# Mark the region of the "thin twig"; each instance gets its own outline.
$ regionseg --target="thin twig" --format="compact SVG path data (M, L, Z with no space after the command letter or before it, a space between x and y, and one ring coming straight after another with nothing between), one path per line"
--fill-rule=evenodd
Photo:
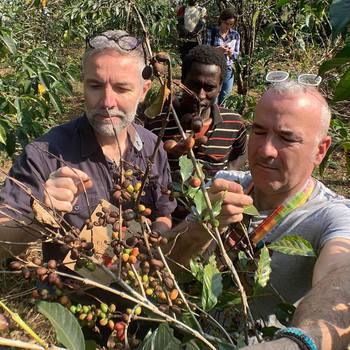
M0 305L11 317L16 324L21 328L36 341L41 345L46 348L48 347L47 343L36 334L22 319L18 314L14 312L10 309L0 300Z
M163 263L164 263L165 267L173 280L175 286L178 291L180 296L184 303L187 309L196 325L200 333L202 334L204 333L202 328L200 324L196 318L183 293L176 280L176 279L168 265L166 260L160 247L158 245L157 250Z
M144 288L144 287L141 280L139 275L136 270L135 266L132 264L130 264L133 272L137 281L139 287L142 295L145 299L146 298L146 294Z
M43 347L39 345L34 344L21 341L18 340L8 339L1 337L0 338L0 346L4 346L8 348L14 347L22 349L41 350L47 350L47 347ZM50 346L50 350L66 350L68 349L64 348L54 346Z

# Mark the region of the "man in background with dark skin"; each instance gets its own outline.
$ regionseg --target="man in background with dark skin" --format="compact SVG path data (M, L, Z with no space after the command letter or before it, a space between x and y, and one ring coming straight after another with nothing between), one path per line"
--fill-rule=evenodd
M221 89L222 82L226 74L227 66L225 56L215 48L207 45L199 45L190 51L182 64L182 84L194 94L183 92L181 97L173 102L178 117L187 136L195 139L193 150L196 159L203 165L203 169L206 179L212 178L219 170L230 169L238 169L244 164L246 157L246 128L239 115L231 110L217 106L216 101ZM171 112L163 137L164 147L168 153L168 159L174 181L179 180L179 157L187 153L189 149L185 147L176 147L169 149L168 145L177 141L181 142L181 133ZM146 120L145 127L154 133L159 135L165 115L159 117ZM187 209L181 205L179 203L173 214L174 223L180 222L188 213ZM195 122L199 122L200 128L196 128Z
M222 82L225 76L227 67L225 56L213 47L205 45L199 45L190 51L182 64L182 77L181 81L185 87L192 91L196 97L186 92L182 92L182 96L173 103L184 130L189 135L194 135L196 142L193 150L196 157L203 165L203 169L207 178L214 176L217 171L227 169L238 169L245 163L246 141L246 129L243 122L238 114L228 109L219 107L215 102L220 91ZM164 143L173 139L177 141L181 139L180 132L172 115L170 115L170 119L166 127L163 139ZM161 128L164 115L155 119L146 120L145 127L158 135ZM178 159L182 152L174 154L170 149L168 155L171 171L179 170ZM200 119L201 128L197 129L192 125L195 119ZM188 152L184 149L183 154Z

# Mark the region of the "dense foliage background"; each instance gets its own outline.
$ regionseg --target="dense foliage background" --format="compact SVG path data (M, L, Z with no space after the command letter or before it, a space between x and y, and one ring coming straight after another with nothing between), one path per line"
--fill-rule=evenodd
M0 7L0 149L10 156L14 155L27 143L62 119L56 115L68 110L81 109L80 99L66 97L80 95L79 83L80 57L87 36L107 29L120 28L144 37L136 7L146 27L154 51L164 50L170 52L175 66L178 62L176 27L176 10L181 2L176 0L134 1L106 0L0 0ZM335 121L335 137L341 141L336 146L349 151L349 137L344 114L348 113L343 101L349 99L350 84L349 55L350 49L346 27L349 12L349 0L335 1L332 7L330 1L279 0L245 1L210 0L203 3L208 11L208 27L216 24L220 11L227 6L233 6L237 11L238 19L237 28L242 38L241 56L235 67L237 90L226 102L227 106L237 110L249 120L252 116L256 99L265 88L264 77L269 70L285 69L294 77L301 73L309 72L322 74L324 79L321 88L335 107L335 115L341 118ZM333 36L329 13L334 27Z

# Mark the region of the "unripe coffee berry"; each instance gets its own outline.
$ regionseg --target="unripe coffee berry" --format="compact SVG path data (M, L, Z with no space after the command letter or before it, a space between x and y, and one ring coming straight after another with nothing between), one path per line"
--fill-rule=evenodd
M101 303L100 308L103 313L107 313L108 311L108 305L104 303Z
M141 214L142 213L144 212L146 208L145 205L141 204L139 205L138 206L138 210Z

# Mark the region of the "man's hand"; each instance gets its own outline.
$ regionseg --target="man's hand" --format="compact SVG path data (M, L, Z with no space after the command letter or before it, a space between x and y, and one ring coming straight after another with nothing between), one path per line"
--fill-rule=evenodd
M227 50L226 46L217 46L216 49L224 54L227 54Z
M87 189L92 187L92 181L87 174L79 170L64 166L50 174L49 179L45 183L44 203L49 207L56 210L64 212L71 212L78 195L84 191L84 188Z
M266 342L241 348L240 350L300 350L299 345L298 347L297 343L290 339L286 338L280 338L280 339L272 341Z
M214 203L219 200L223 199L222 209L218 218L220 225L220 229L226 228L229 224L241 221L243 218L243 212L245 207L253 203L252 198L245 194L244 194L242 186L232 181L227 180L223 179L215 179L212 184L208 191L211 202Z

